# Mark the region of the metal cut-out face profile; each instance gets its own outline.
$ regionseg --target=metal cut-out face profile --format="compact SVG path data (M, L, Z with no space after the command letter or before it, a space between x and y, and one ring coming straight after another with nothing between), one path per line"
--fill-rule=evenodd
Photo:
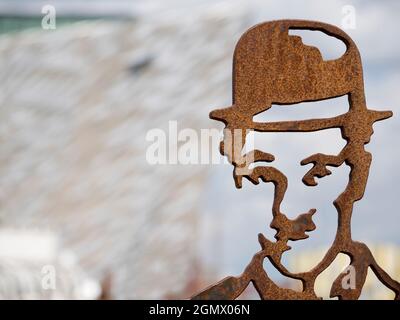
M377 263L368 247L364 244L353 240L351 236L351 218L354 203L362 198L366 187L372 155L364 149L372 136L374 122L392 117L392 111L375 111L368 108L365 99L361 60L357 47L350 37L337 27L319 22L296 20L281 20L259 24L248 30L238 41L233 58L233 104L229 107L212 111L210 117L225 124L224 137L220 149L234 167L233 174L236 186L240 189L244 178L255 184L272 182L275 188L270 227L276 230L275 241L269 240L261 234L257 235L261 248L240 276L226 278L196 295L192 299L236 299L251 281L262 299L318 299L314 290L315 280L335 259L340 252L348 255L356 274L356 285L347 289L342 287L343 272L332 284L331 295L344 299L359 299L369 267L382 283L395 292L396 299L400 299L400 284L391 278ZM333 202L338 214L338 224L335 239L325 256L311 272L291 273L281 263L282 254L289 249L288 242L308 238L308 233L316 228L312 218L315 208L291 220L280 209L288 185L288 177L273 166L274 155L255 149L243 155L243 150L248 132L312 132L338 127L347 143L338 154L313 154L301 161L301 165L312 164L312 168L303 176L303 184L312 187L317 185L316 178L322 178L330 174L328 167L350 166L350 172L347 187ZM347 95L349 106L348 112L334 117L293 121L265 122L253 122L254 116L271 108L272 104L292 105L303 102L330 99ZM316 30L343 41L346 46L345 52L339 59L324 61L317 48L304 45L300 37L289 35L291 29ZM300 291L281 288L269 278L263 267L263 262L266 257L280 273L291 278L301 280L304 288ZM253 167L254 162L267 162L269 165Z

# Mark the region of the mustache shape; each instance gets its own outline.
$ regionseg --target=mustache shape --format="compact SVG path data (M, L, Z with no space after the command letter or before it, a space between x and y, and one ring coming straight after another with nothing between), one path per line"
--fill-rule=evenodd
M316 209L311 209L306 213L301 214L293 220L289 219L285 214L281 213L274 217L273 221L271 222L270 227L278 231L275 237L278 241L283 241L290 240L294 241L308 238L310 236L306 232L312 231L316 229L316 226L312 220L312 216L316 213Z

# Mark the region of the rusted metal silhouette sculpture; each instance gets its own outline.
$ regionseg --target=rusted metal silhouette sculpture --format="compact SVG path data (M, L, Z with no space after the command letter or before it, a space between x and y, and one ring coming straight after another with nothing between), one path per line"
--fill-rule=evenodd
M395 299L400 299L400 284L391 278L377 263L366 245L351 239L351 220L353 204L362 198L365 190L372 157L364 148L373 133L372 123L391 117L392 111L376 111L367 109L364 92L361 59L356 45L348 35L337 27L323 23L299 20L280 20L257 25L246 32L240 39L235 49L233 61L233 106L210 112L210 118L221 121L225 124L224 139L221 143L220 150L234 166L233 174L236 185L240 189L243 176L254 184L258 184L260 178L264 183L271 182L276 186L272 210L273 217L270 227L276 230L275 241L270 241L259 233L258 238L261 248L240 276L226 278L196 295L191 299L236 299L251 281L262 299L318 299L313 288L316 279L334 260L340 252L350 256L352 266L356 272L356 287L346 289L342 287L343 272L332 284L330 295L342 299L358 299L370 267L384 285L395 292ZM318 265L309 272L292 274L281 263L282 254L289 249L288 240L298 240L308 238L307 232L316 229L312 219L314 208L292 220L280 211L280 205L286 191L288 182L284 174L272 166L260 166L250 169L250 165L255 162L270 162L274 160L274 155L257 150L241 156L248 130L260 132L311 132L330 128L340 128L343 138L348 142L338 155L315 154L301 161L301 165L313 164L303 179L304 185L316 186L315 177L321 178L331 173L326 166L338 167L346 163L350 168L349 181L345 189L334 202L338 215L338 227L334 242ZM349 111L336 117L309 120L259 123L253 121L253 116L267 110L274 104L292 104L308 101L315 101L348 95ZM343 41L347 47L345 52L339 59L324 61L317 48L304 45L300 37L289 35L290 29L316 30ZM302 292L280 287L269 278L263 267L263 262L266 257L280 273L291 278L301 280L303 287ZM241 138L237 139L236 129L241 131Z

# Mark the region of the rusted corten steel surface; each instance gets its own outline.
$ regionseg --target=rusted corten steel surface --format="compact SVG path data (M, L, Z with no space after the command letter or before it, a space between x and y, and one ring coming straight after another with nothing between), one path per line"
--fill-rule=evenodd
M330 295L342 299L359 299L369 267L384 285L395 292L395 299L400 300L400 284L390 277L377 263L368 247L362 243L352 240L351 233L351 217L354 203L363 197L368 177L372 156L364 147L370 141L374 122L392 117L392 111L375 111L367 108L365 99L360 54L354 42L345 32L334 26L318 22L298 20L281 20L259 24L248 30L239 40L234 53L233 64L233 105L226 108L212 111L209 118L225 123L224 138L219 148L234 167L233 175L236 186L240 188L244 177L254 184L272 182L275 187L271 227L276 230L275 241L267 240L262 233L257 236L262 249L257 252L242 274L237 277L228 277L197 294L191 299L236 299L251 282L262 299L319 299L314 290L315 279L331 264L339 253L348 254L355 271L355 287L343 288L342 281L346 274L342 272L332 284ZM251 130L259 132L311 132L338 127L347 143L338 155L315 154L301 161L301 165L313 164L302 180L308 187L317 185L315 178L323 178L331 173L327 167L338 167L345 164L350 167L349 181L345 189L334 202L338 215L338 226L334 242L318 265L308 272L292 273L285 268L281 262L282 253L290 249L287 242L308 238L306 233L315 229L312 217L316 210L312 209L292 220L279 210L288 185L287 176L272 166L257 166L251 170L250 165L255 162L272 162L275 156L256 149L242 156L246 135ZM348 95L349 109L346 113L330 118L261 123L253 121L253 116L267 110L274 104L289 104L333 98ZM300 37L289 35L290 29L316 30L343 41L347 47L345 52L339 59L324 61L317 48L304 45ZM263 261L267 258L282 275L302 281L302 292L280 287L270 279L263 267ZM238 129L241 136L237 137Z

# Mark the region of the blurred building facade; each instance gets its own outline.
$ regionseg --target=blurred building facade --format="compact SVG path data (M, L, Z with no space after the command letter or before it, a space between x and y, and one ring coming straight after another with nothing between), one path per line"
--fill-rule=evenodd
M235 10L239 17L227 12L233 7L208 6L189 13L174 11L138 17L132 20L92 21L64 25L54 30L28 29L19 33L3 34L0 38L0 67L1 71L0 112L1 121L0 130L0 215L2 228L47 230L56 234L61 247L76 254L80 268L99 282L110 276L112 298L138 298L183 297L185 289L194 283L193 278L201 269L196 249L198 207L207 171L206 166L150 166L146 160L146 133L153 128L167 129L169 120L177 120L180 128L190 127L197 130L208 126L208 109L229 98L230 64L235 39L225 35L240 33L245 13Z

